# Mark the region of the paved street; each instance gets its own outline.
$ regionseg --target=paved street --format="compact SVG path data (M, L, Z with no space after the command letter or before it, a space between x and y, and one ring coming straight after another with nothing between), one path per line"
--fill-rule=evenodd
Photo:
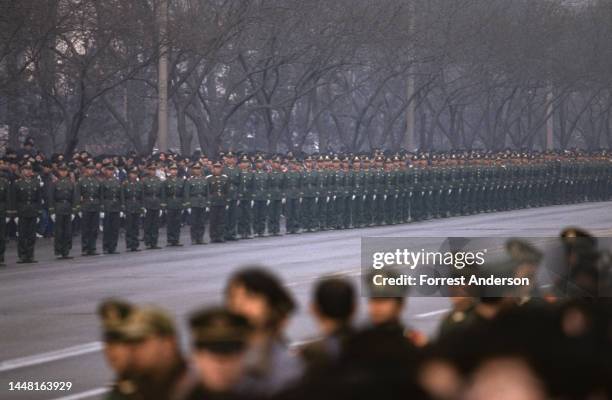
M124 254L122 242L119 255L86 258L78 257L68 262L54 260L49 239L39 240L38 264L26 266L15 265L15 242L9 245L7 260L10 266L0 269L0 337L0 399L51 399L84 393L70 398L95 398L111 377L100 352L99 328L95 313L96 304L107 296L118 296L139 303L154 303L173 311L182 327L189 312L201 305L219 303L226 278L237 268L250 264L266 265L282 276L299 301L301 307L289 326L290 341L300 341L312 336L316 330L308 314L307 302L312 284L320 275L342 272L358 277L360 261L360 240L362 236L426 237L431 236L554 236L565 226L578 225L604 236L612 236L612 203L589 203L579 205L554 207L461 217L386 227L271 237L221 244L176 248ZM449 305L447 299L415 298L410 300L406 318L409 324L430 334L435 332L437 322ZM74 385L68 393L27 393L7 392L9 381L70 381ZM78 244L73 250L74 255L81 254ZM182 243L189 242L185 235Z

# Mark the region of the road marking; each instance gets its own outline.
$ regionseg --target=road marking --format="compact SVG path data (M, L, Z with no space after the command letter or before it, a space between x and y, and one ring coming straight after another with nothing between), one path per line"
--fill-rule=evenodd
M55 400L77 400L102 395L110 391L110 389L108 388L98 388L86 391L63 397L52 399Z
M25 367L46 363L62 359L100 351L103 347L102 342L91 342L54 351L39 354L0 362L0 372L3 372Z
M451 310L447 308L444 309L442 309L424 313L417 314L413 317L418 318L425 318L449 312Z

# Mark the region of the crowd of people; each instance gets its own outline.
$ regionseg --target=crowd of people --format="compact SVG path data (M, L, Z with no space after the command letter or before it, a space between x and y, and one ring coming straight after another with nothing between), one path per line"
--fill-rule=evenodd
M4 263L6 237L17 237L18 263L35 263L34 251L37 236L53 236L55 256L69 260L74 236L80 233L82 256L98 255L98 234L102 230L102 251L108 254L117 254L120 229L125 229L125 243L127 251L139 251L141 240L147 249L159 249L159 227L166 225L167 246L181 246L181 227L188 223L192 245L205 244L206 226L212 243L267 235L294 234L321 230L357 228L405 223L427 219L587 201L604 201L612 198L612 154L604 150L589 152L578 150L536 152L508 150L496 151L399 152L394 154L378 150L365 154L278 154L221 152L214 160L199 151L188 157L172 153L156 153L144 158L134 154L93 156L83 150L72 155L54 154L47 158L29 138L18 152L8 148L0 163L0 262ZM281 230L282 215L286 220Z
M412 328L403 317L411 298L406 292L394 297L385 297L373 287L365 293L367 323L356 323L360 297L351 279L340 275L322 277L313 286L309 309L321 336L293 345L288 343L285 330L297 306L291 294L275 274L261 267L247 267L233 273L223 290L223 304L195 310L188 318L190 345L186 355L181 349L177 325L169 313L157 307L132 304L120 299L109 299L100 304L98 311L101 321L106 359L117 377L106 397L110 400L131 399L320 399L542 400L547 399L612 399L612 315L610 254L598 248L597 239L577 228L567 228L559 235L568 275L546 290L535 286L528 294L510 289L501 296L488 297L482 288L459 287L452 300L453 307L443 318L437 331L429 336ZM529 276L535 279L544 253L527 241L511 239L506 244L507 260L516 276Z

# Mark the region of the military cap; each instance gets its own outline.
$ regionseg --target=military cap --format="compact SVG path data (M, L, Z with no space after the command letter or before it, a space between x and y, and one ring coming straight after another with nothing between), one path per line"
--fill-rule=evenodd
M239 352L245 349L249 338L253 329L246 318L222 308L208 308L196 312L191 316L189 322L193 344L196 349L204 349L216 353L232 353Z
M125 339L122 333L122 328L126 322L128 316L132 313L134 309L133 305L123 300L117 299L109 299L100 303L97 310L97 313L102 323L103 337L106 342L111 342L124 341Z
M21 165L21 169L32 170L33 166L32 162L28 161Z
M201 169L202 167L202 166L199 162L195 162L192 166L191 168L194 169Z
M222 165L220 161L216 161L215 163L214 161L213 167L222 167Z
M178 169L178 167L176 163L173 163L169 165L169 169Z
M506 250L512 259L520 263L539 264L542 258L542 252L528 242L518 239L511 239L506 242Z
M234 157L235 155L232 151L228 151L225 155L225 157Z
M129 167L128 173L132 173L137 174L139 173L138 167L134 166L130 168Z
M113 163L107 163L103 165L104 169L114 169L115 167Z
M156 169L156 164L152 162L148 164L147 165L147 169L151 170L152 169Z
M255 162L258 163L263 163L264 161L264 159L262 155L258 155L255 159Z
M243 154L240 159L240 162L248 162L246 163L250 162L249 156L247 154Z
M68 170L68 167L66 163L62 163L58 164L57 168L59 169L57 170Z
M313 157L309 155L303 160L306 161L313 161Z
M176 332L173 320L166 312L158 308L149 307L139 308L130 313L124 324L118 328L118 332L125 341L138 342L153 336L166 337L176 336Z
M337 157L339 156L335 156L333 160L331 160L335 163L339 163L342 161Z

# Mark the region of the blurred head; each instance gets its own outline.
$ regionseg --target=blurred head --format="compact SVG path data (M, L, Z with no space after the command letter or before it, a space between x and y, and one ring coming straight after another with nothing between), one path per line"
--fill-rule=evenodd
M378 325L391 322L399 322L404 305L404 298L398 297L373 297L368 300L368 313L370 321L375 325Z
M281 284L277 277L262 268L255 267L241 270L231 277L226 288L226 303L229 310L243 316L258 330L265 330L274 334L279 333L283 325L295 308L295 304L289 293Z
M314 289L312 308L313 313L324 329L336 329L340 327L349 325L355 310L355 292L352 284L348 280L340 278L324 278L318 282ZM324 332L329 334L330 332Z
M97 313L101 321L103 329L104 353L107 362L112 370L118 375L124 375L130 370L132 358L131 346L125 339L121 332L122 328L133 309L132 305L122 300L114 299L109 299L101 303L98 308Z
M470 400L541 400L548 398L544 385L539 378L525 360L519 357L503 356L502 357L492 358L481 363L473 374L471 382L465 394L465 399Z
M193 359L200 375L200 378L207 389L216 392L226 392L231 390L243 375L245 356L247 345L252 328L246 318L221 308L211 308L194 313L190 319L190 327L193 340Z
M162 310L155 308L142 308L132 312L121 329L122 336L131 345L132 367L135 373L141 375L153 375L167 370L172 367L180 356L174 323L169 315Z

